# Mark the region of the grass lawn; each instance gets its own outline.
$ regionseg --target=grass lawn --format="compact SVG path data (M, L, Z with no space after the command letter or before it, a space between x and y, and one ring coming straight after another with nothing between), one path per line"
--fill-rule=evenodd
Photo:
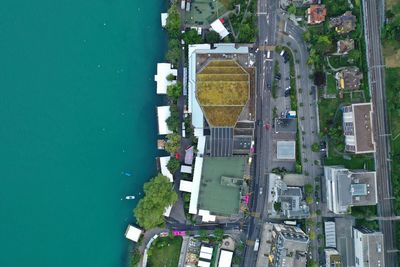
M332 73L331 75L330 73L328 74L327 75L327 93L330 94L334 94L336 95L338 91L337 92L336 84L336 80Z
M165 237L163 238L157 238L152 244L150 248L148 253L149 257L147 266L152 267L174 267L178 266L179 259L182 242L182 237Z

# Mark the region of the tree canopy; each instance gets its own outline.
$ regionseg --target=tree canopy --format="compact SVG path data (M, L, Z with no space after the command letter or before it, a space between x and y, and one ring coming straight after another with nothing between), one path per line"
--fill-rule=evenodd
M169 36L173 38L179 38L180 34L180 26L181 20L180 22L180 17L179 13L175 4L172 4L168 11L168 17L166 23L166 27L165 27L167 31Z
M170 109L170 115L167 119L166 122L169 130L170 130L176 133L177 131L178 133L179 127L181 122L180 121L178 109L176 105L177 104L171 104Z
M198 34L197 30L193 29L190 30L185 32L183 36L183 40L184 40L186 44L198 44L202 42L202 37Z
M134 214L139 225L147 230L158 226L164 224L164 218L163 214L165 210L168 206L173 205L177 200L177 193L173 190L172 185L168 178L160 174L144 184L144 197L140 200L138 204L134 210Z
M167 165L167 169L173 174L179 169L180 165L180 164L179 160L174 157L171 157Z
M175 65L178 63L181 53L180 45L179 40L175 39L170 39L168 43L168 50L166 54L166 59L174 65Z
M167 95L171 100L175 101L181 96L182 92L182 84L179 82L177 82L177 83L169 85L168 84L167 91Z
M218 43L220 40L220 36L216 31L213 30L209 31L206 35L206 39L207 43Z
M165 150L171 154L175 154L179 148L180 146L181 137L180 135L176 133L172 133L167 135L167 141L165 145Z

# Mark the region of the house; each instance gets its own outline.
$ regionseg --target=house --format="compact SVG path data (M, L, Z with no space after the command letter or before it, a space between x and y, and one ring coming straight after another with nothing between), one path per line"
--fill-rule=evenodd
M307 254L309 243L309 237L298 227L280 224L265 223L263 228L259 251L257 261L257 266L284 267L305 267L307 263Z
M349 208L356 206L360 206L377 205L377 188L376 171L366 171L362 170L358 171L349 170L341 166L324 166L324 175L326 186L326 200L328 209L336 214L345 214L349 212Z
M383 234L380 232L375 232L371 230L364 228L353 228L354 243L355 251L355 267L385 267L384 252L384 245Z
M167 89L168 85L171 85L176 83L177 69L173 69L171 64L169 63L158 63L157 66L157 73L154 77L154 81L156 81L157 85L157 94L167 94ZM169 76L173 77L172 81L171 79L170 81Z
M375 147L374 134L372 120L372 116L373 112L371 103L357 103L342 108L343 116L343 133L345 137L345 150L356 154L371 153L375 152Z
M335 78L336 78L339 89L343 90L346 89L355 90L359 89L361 84L361 80L363 79L363 75L361 71L360 71L358 67L348 67L336 73Z
M213 30L219 34L221 39L222 39L229 35L229 32L223 24L224 20L225 19L221 18L216 20L210 24L212 30Z
M128 225L128 226L125 233L125 237L130 240L136 242L138 242L141 236L142 232L142 230L138 228L131 225Z
M345 34L355 30L356 26L356 18L352 13L351 11L346 11L345 13L340 16L331 18L329 22L329 26L333 28L334 27L336 31L340 34Z
M312 5L307 9L306 13L307 19L307 23L311 25L319 24L325 21L325 18L327 14L327 9L326 11L325 5Z
M329 248L324 250L325 254L325 259L326 265L324 266L331 267L339 267L344 266L342 263L341 257L339 253L336 249Z
M268 178L269 178L269 188L268 193L271 194L268 198L268 207L269 213L271 217L298 218L307 218L310 214L309 207L304 200L304 196L301 187L293 186L289 186L282 180L280 176L275 174L271 173ZM275 210L278 208L280 210Z
M353 50L355 46L354 45L354 40L352 39L346 39L342 40L339 40L337 43L337 54L344 55L348 54L351 50Z

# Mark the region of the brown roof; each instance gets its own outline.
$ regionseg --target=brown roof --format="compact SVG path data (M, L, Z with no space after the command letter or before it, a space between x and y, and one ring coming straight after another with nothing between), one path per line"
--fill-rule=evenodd
M325 5L311 5L307 10L308 24L318 24L324 21L327 14L327 9L326 11Z
M341 54L345 54L354 49L354 40L352 39L345 39L343 40L339 40L337 43L337 53Z
M337 32L340 33L348 33L356 29L356 18L352 13L351 11L347 11L342 15L337 17L331 18L329 22L330 26L331 27L335 27Z
M371 103L361 103L359 104L354 104L352 105L354 117L354 126L356 142L356 153L361 153L371 151L375 151L375 143L373 139L372 115L372 107Z

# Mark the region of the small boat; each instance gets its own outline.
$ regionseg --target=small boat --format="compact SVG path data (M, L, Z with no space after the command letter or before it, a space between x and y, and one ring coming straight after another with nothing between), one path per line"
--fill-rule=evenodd
M135 196L126 196L126 199L129 200L135 199Z
M124 173L124 175L129 177L133 175L132 174L128 172L122 172L123 175Z

